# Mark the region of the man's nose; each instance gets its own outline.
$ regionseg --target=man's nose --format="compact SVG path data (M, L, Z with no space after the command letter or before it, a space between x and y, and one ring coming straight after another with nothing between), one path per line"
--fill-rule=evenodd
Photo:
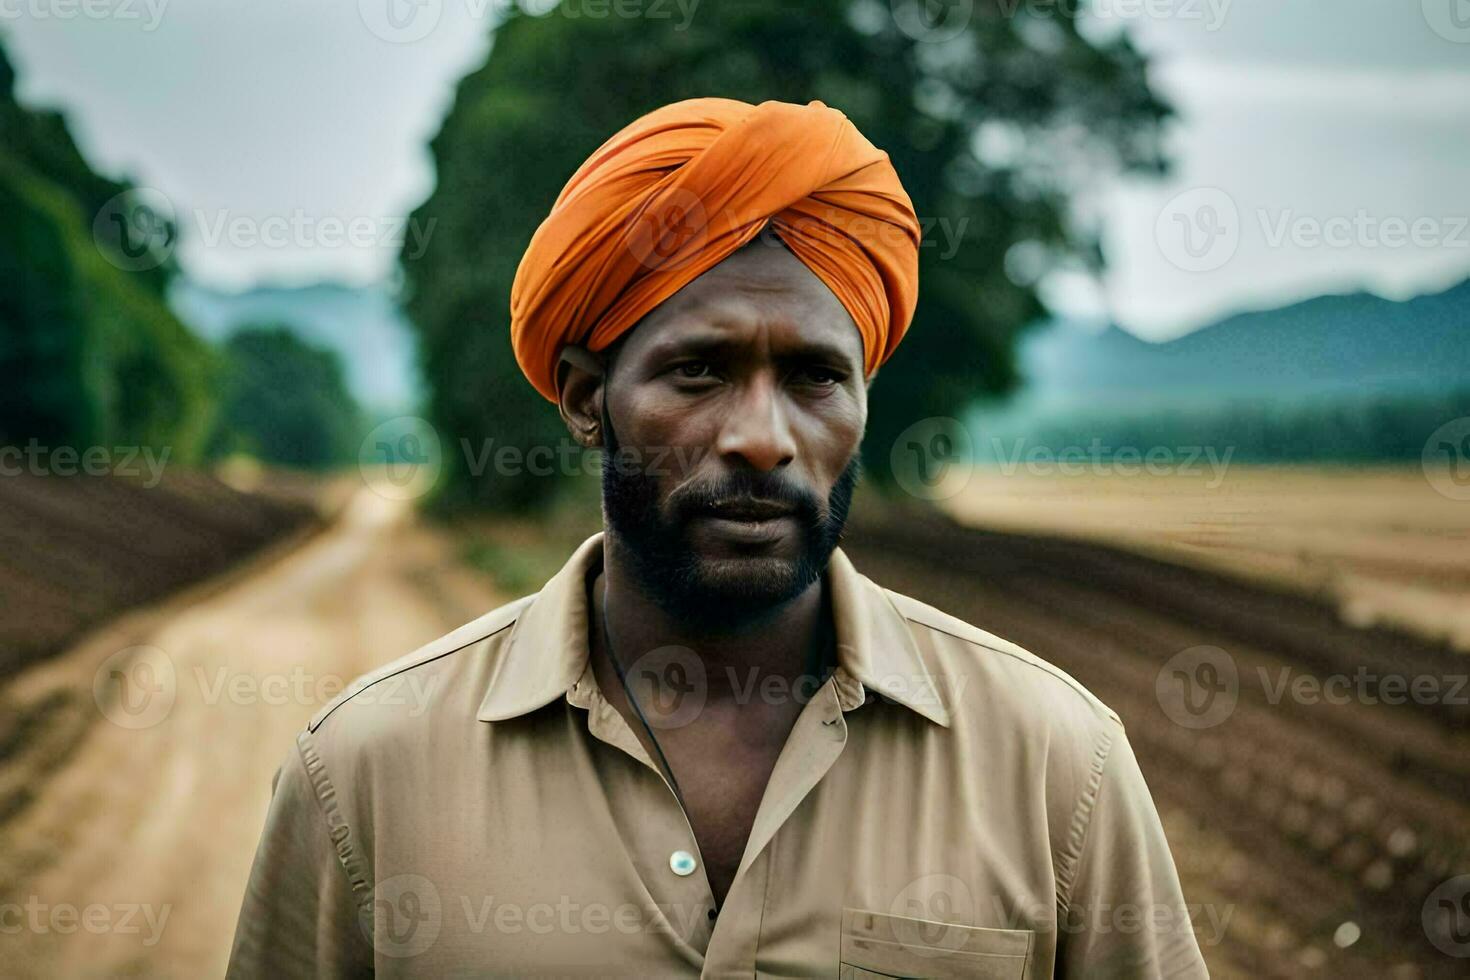
M715 450L723 457L739 456L751 467L762 472L769 472L791 462L795 458L796 444L775 380L761 377L752 381L743 391L731 410L720 431Z

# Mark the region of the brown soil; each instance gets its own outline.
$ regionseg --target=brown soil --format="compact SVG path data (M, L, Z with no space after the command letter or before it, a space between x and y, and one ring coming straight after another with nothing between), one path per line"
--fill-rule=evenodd
M243 493L203 473L168 469L159 482L115 476L58 476L12 475L0 480L0 679L63 649L89 628L123 611L207 578L284 534L315 520L315 511L299 499L269 492Z

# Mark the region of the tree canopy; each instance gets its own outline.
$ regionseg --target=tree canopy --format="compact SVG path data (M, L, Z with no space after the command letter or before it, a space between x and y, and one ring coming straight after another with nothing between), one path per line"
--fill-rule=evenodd
M225 360L218 421L211 448L212 455L243 452L268 462L304 468L319 468L354 461L362 433L362 416L346 385L341 359L334 351L309 345L283 324L243 326L229 337L223 348Z

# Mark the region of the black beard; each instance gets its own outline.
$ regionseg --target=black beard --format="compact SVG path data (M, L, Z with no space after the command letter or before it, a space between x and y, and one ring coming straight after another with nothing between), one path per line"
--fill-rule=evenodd
M610 426L603 425L606 443L602 467L603 508L609 534L617 538L639 588L673 617L715 630L732 630L761 620L803 592L825 572L831 555L840 541L861 469L861 453L855 453L836 482L824 506L815 496L791 484L778 474L741 470L713 483L687 485L669 497L667 516L659 504L657 479L645 472L634 453L620 453ZM688 523L715 501L738 496L753 496L790 505L801 532L801 549L795 558L760 556L711 564L697 555L688 535Z

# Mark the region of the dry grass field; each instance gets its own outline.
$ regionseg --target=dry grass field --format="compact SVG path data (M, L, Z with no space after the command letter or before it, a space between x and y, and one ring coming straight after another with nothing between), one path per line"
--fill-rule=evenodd
M1419 468L1306 468L1229 465L1218 473L1202 462L1194 471L1165 476L1109 474L1061 475L983 468L955 474L940 505L961 523L998 531L1067 536L1121 547L1170 562L1199 567L1311 597L1335 606L1348 624L1396 627L1470 652L1470 501L1453 499L1436 491Z

